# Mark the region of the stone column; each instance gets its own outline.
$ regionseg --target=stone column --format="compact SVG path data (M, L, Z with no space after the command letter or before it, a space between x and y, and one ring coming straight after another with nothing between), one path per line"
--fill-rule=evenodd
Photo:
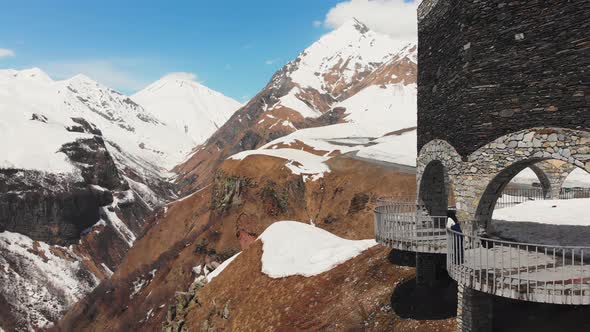
M493 296L476 291L459 284L458 289L457 325L459 332L491 332L493 325Z
M566 163L562 161L555 160L541 161L530 168L541 178L537 170L539 170L543 173L545 178L549 181L549 189L546 195L546 199L558 199L560 194L561 188L566 179L570 173L574 170L576 166Z

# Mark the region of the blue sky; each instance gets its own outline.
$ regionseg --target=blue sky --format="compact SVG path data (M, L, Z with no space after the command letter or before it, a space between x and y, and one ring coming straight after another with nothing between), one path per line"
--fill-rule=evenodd
M378 10L372 9L377 2L394 11L405 4L400 0L283 0L219 1L211 0L181 1L105 1L36 1L22 0L3 3L0 15L0 68L17 68L39 67L58 80L81 72L125 93L131 93L170 72L193 72L203 84L241 101L253 96L265 85L275 71L324 34L361 9L367 13L365 19L370 26L374 20L378 29L379 18L372 18Z

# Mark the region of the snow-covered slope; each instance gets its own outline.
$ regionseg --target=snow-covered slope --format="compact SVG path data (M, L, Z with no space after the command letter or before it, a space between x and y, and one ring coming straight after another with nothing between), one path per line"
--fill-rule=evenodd
M59 319L66 309L95 287L100 282L92 273L88 272L80 262L81 258L69 248L59 247L52 247L42 242L38 242L18 233L2 232L0 236L0 266L3 270L0 274L0 293L20 316L27 320L18 326L23 330L32 330L36 327L45 326ZM0 328L4 324L0 323Z
M190 138L192 146L204 143L215 131L227 121L236 110L240 108L241 104L234 100L208 88L186 76L181 74L170 74L157 81L135 94L131 98L168 126Z
M189 192L205 185L212 179L218 164L227 158L241 151L254 149L287 142L303 141L307 145L325 153L337 150L344 152L355 150L343 138L363 138L366 144L374 144L369 141L389 133L416 126L416 45L392 40L389 36L373 32L358 20L352 20L337 29L325 35L276 72L267 86L243 107L184 163L174 169L180 174L177 178L183 192ZM273 148L302 148L292 144ZM413 157L416 151L408 151ZM336 139L338 144L331 144Z
M309 277L328 271L338 265L358 255L376 244L375 240L346 240L320 228L299 222L293 221L280 221L272 224L259 237L263 244L262 267L262 272L273 278L280 278L298 275Z
M75 133L63 133L63 128L74 125L71 117L80 117L95 125L109 142L125 151L131 158L148 169L157 170L161 175L182 161L195 145L201 143L226 121L239 104L231 99L194 82L168 77L154 83L133 97L149 106L148 111L130 98L102 85L83 75L78 75L65 81L54 81L37 68L23 71L0 70L0 125L3 129L0 135L2 142L22 142L25 154L9 146L0 146L0 166L53 171L64 171L69 167L60 155L55 153L63 143L74 140L80 136ZM41 121L31 122L34 113ZM38 137L45 137L40 143Z
M279 83L287 79L294 85L286 95L280 97L278 104L273 105L272 109L282 106L298 111L305 117L316 117L321 115L325 109L325 101L338 101L350 96L349 91L353 89L354 84L361 81L382 65L395 57L408 43L393 40L389 36L372 31L362 23L356 20L351 20L334 31L324 36L305 50L295 59L287 64L283 69L284 77L274 83Z
M369 30L364 24L356 20L351 20L334 31L324 36L309 47L287 66L289 72L288 77L302 88L312 88L321 93L327 93L335 97L344 93L354 80L360 80L392 57L407 44L392 39L386 35Z
M61 111L60 95L53 81L44 73L38 69L20 71L8 70L0 70L0 168L30 169L65 174L78 173L77 169L69 162L67 157L64 153L58 152L62 145L80 138L88 137L89 135L81 133L67 131L66 128L75 125L71 118Z
M321 157L323 162L338 154L353 152L359 157L389 162L411 166L415 166L416 154L416 126L417 120L416 105L416 84L409 84L396 83L379 86L370 85L351 97L335 105L335 108L344 109L343 123L325 126L297 130L290 134L270 142L256 150L243 152L233 156L229 159L241 159L248 155L259 155L282 156L289 161L289 165L295 164L306 165L311 161ZM280 152L305 147L311 148L312 151L301 151L297 154L289 153L287 158L287 154ZM308 175L317 175L314 173L304 173Z

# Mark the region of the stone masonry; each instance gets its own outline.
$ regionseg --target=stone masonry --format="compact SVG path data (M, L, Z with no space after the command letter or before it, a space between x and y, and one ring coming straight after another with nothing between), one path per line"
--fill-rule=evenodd
M590 172L590 8L590 0L542 1L520 0L505 1L457 0L423 0L418 10L418 62L418 157L417 164L418 198L431 213L440 213L450 196L454 200L464 233L484 233L490 228L492 215L497 200L510 180L523 169L530 167L539 177L548 197L555 197L567 175L576 167ZM492 331L492 297L459 284L458 327L459 331ZM431 265L427 261L417 262L417 267L423 266L423 276L429 275Z
M532 128L503 136L485 145L473 153L467 156L467 161L463 161L457 151L447 142L440 140L434 140L425 145L420 151L417 164L417 177L420 184L427 165L434 161L442 163L448 175L449 192L453 192L456 202L458 216L464 225L463 229L467 231L474 230L484 231L489 224L496 200L502 192L504 188L514 176L527 167L549 159L557 160L590 172L590 132L565 129L561 128Z
M418 123L418 149L435 139L448 141L463 158L499 137L528 128L545 126L590 131L590 36L590 0L542 1L518 0L507 1L449 0L424 0L418 11L419 22Z
M540 180L545 197L549 199L558 199L563 185L569 175L576 167L576 166L570 164L562 161L557 161L551 160L549 161L543 161L531 166L530 167Z

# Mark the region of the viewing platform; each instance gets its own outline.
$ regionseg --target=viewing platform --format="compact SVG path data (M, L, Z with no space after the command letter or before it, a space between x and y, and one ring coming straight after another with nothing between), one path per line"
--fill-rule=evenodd
M375 237L377 242L383 245L400 250L422 253L427 253L446 254L447 250L446 228L447 216L429 216L424 208L414 201L395 198L390 199L380 199L374 211L375 223Z
M481 292L518 300L555 304L590 305L590 247L580 247L558 246L513 242L480 237L447 230L447 269L451 277L461 285Z

